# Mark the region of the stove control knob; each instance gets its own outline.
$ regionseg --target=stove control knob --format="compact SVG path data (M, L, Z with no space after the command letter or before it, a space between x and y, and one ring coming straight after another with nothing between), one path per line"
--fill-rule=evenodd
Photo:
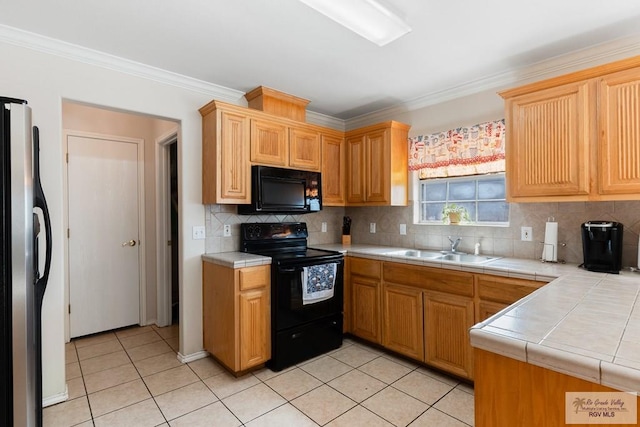
M246 232L247 230L247 238L252 239L256 239L260 237L261 235L261 229L259 225L255 224L256 225L251 225L247 227Z

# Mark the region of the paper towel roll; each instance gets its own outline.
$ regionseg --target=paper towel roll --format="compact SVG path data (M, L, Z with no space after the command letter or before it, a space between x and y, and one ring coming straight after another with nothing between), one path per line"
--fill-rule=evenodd
M542 256L543 260L548 261L557 262L558 234L558 222L547 222L545 229L545 234L543 254Z

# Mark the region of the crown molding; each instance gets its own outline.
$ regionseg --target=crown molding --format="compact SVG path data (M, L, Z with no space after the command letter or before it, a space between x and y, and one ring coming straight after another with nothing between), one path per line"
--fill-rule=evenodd
M219 100L237 104L242 102L244 94L243 92L182 75L120 57L51 38L0 24L0 41L37 51L95 66L112 70L204 94Z
M307 110L306 113L306 122L320 126L335 129L341 131L345 131L346 127L345 120L337 118L324 114Z
M401 114L483 91L493 89L498 90L552 77L585 68L640 54L640 34L621 38L544 60L529 66L516 68L500 73L487 76L426 94L390 107L344 120L320 113L307 111L307 122L340 130L348 130L391 119ZM239 105L246 105L243 92L112 55L12 27L0 24L0 41L10 44L115 71L204 94L214 99Z
M98 51L8 26L0 24L0 41L22 47L79 62L120 72L204 94L221 101L246 106L244 92L175 73L165 70ZM345 127L345 121L328 115L307 110L306 114L308 122L344 131Z
M346 130L355 129L366 125L392 119L398 115L465 96L492 89L498 90L504 89L508 86L517 86L535 81L553 77L597 65L640 54L640 34L617 39L540 61L532 65L516 68L500 73L473 80L437 91L432 92L397 105L355 117L346 120Z

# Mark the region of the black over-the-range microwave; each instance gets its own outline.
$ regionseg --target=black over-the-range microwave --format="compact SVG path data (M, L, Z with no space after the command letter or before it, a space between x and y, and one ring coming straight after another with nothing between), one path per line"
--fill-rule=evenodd
M264 166L252 166L251 177L251 204L238 205L238 214L262 214L266 213L295 214L317 212L322 209L321 180L321 174L317 172L305 171Z

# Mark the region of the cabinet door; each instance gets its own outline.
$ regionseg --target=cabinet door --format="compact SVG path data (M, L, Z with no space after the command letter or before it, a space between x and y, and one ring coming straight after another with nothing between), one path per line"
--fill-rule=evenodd
M352 333L362 338L375 343L380 343L380 282L355 275L351 275L352 301Z
M347 156L347 177L346 181L347 195L347 203L354 203L356 204L365 202L365 190L364 186L365 172L364 162L365 158L364 136L357 136L346 140Z
M322 135L322 165L321 172L323 205L328 206L345 206L345 146L343 138L326 135Z
M270 302L269 293L267 288L263 288L249 291L241 292L239 296L240 350L240 370L244 370L256 365L266 362L270 357Z
M471 379L473 370L472 351L469 338L469 328L473 326L474 316L473 300L470 298L432 292L424 292L424 301L425 362L459 376Z
M237 319L234 287L235 271L229 268L203 261L203 332L204 348L229 368L233 370L237 369L237 348L235 344L236 324Z
M288 165L288 157L287 130L286 126L266 120L255 119L251 119L251 162L260 164L283 167Z
M388 149L389 143L389 130L380 130L368 133L365 137L365 182L364 186L365 192L365 201L376 203L387 203L389 200L388 196L390 183L390 153Z
M382 344L387 348L417 360L424 361L423 320L423 310L422 291L418 289L385 283L383 287L383 325Z
M250 187L249 148L249 119L244 115L220 111L209 114L203 118L203 203L212 204L245 204L250 203L251 196ZM219 127L215 124L219 119Z
M545 284L545 282L523 279L486 275L476 275L475 279L477 286L477 293L480 300L484 300L502 303L509 305L528 295Z
M299 127L291 127L289 130L289 166L297 169L315 171L320 171L321 161L321 157L320 134L316 131Z
M479 301L477 306L476 321L481 322L485 320L507 307L508 307L508 304L504 304L500 303L484 301Z
M552 196L586 196L590 190L590 158L589 147L592 136L591 132L589 104L596 101L590 99L588 82L577 82L508 99L506 104L507 124L506 171L508 187L508 198L515 201L519 197Z
M600 136L598 157L599 161L599 193L604 194L640 194L640 120L640 71L640 67L604 76L600 80L600 103L599 118Z

